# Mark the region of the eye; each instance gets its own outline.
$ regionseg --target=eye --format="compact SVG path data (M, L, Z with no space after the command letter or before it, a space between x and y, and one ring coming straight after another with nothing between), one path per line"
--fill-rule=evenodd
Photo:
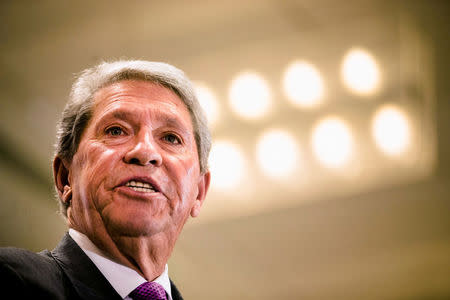
M117 126L112 126L114 127L111 127L107 129L106 128L106 133L111 135L112 136L119 136L123 134L124 133L123 129Z
M177 135L169 133L170 134L167 134L162 138L166 141L172 144L181 144L181 140Z

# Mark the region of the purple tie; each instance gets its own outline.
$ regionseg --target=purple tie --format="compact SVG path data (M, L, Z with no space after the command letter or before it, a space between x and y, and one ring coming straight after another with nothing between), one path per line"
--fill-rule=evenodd
M129 295L133 300L167 300L165 289L159 284L155 282L145 282L132 291Z

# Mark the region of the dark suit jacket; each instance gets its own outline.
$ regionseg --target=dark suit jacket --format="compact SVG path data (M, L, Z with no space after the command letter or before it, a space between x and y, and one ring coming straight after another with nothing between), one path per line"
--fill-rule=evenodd
M0 249L0 289L2 294L13 295L12 299L92 299L96 300L105 299L122 299L97 268L67 233L56 248L50 252L46 250L37 254L26 250L14 248L6 248ZM183 300L175 285L171 281L171 292L174 300Z

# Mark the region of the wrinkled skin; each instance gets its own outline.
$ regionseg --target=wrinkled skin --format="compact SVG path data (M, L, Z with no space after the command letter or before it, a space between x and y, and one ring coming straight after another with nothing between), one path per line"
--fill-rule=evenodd
M152 280L161 274L174 246L176 240L189 216L196 217L199 213L209 187L210 173L200 173L198 154L190 115L185 105L174 92L158 84L142 81L127 80L112 84L97 91L94 97L94 108L92 117L84 131L78 148L71 162L64 161L57 156L54 161L54 173L57 189L62 200L70 203L67 213L69 226L83 233L113 259L138 271L148 280ZM150 183L156 191L137 191L125 184L132 180Z

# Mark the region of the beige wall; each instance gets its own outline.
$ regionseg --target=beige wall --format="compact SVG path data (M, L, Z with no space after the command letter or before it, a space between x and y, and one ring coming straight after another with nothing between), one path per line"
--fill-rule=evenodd
M400 94L421 119L419 129L422 138L416 159L407 167L388 161L378 161L371 167L371 156L365 160L364 172L350 180L308 172L311 184L273 184L255 171L252 175L252 191L242 198L212 191L200 218L190 222L180 238L169 265L171 276L187 299L275 299L285 297L293 299L447 299L450 295L450 265L449 172L448 79L448 4L443 1L255 1L134 1L120 2L100 1L42 1L25 4L17 1L3 1L0 8L0 246L15 246L37 251L54 247L66 229L64 221L58 214L51 184L51 162L56 120L63 107L75 73L102 60L124 57L166 61L184 69L193 80L205 81L218 93L224 119L213 131L214 138L231 137L243 145L251 167L257 170L251 155L255 135L266 125L276 124L294 128L301 138L314 119L329 112L356 111L355 122L364 121L366 112ZM300 114L283 102L280 79L284 66L296 58L308 58L319 66L326 76L333 101L321 111ZM246 67L259 70L272 85L277 105L272 118L257 124L249 124L233 116L226 106L227 86L235 74ZM363 104L341 90L337 71L341 55L354 44L364 45L374 52L383 66L385 88L368 104Z

